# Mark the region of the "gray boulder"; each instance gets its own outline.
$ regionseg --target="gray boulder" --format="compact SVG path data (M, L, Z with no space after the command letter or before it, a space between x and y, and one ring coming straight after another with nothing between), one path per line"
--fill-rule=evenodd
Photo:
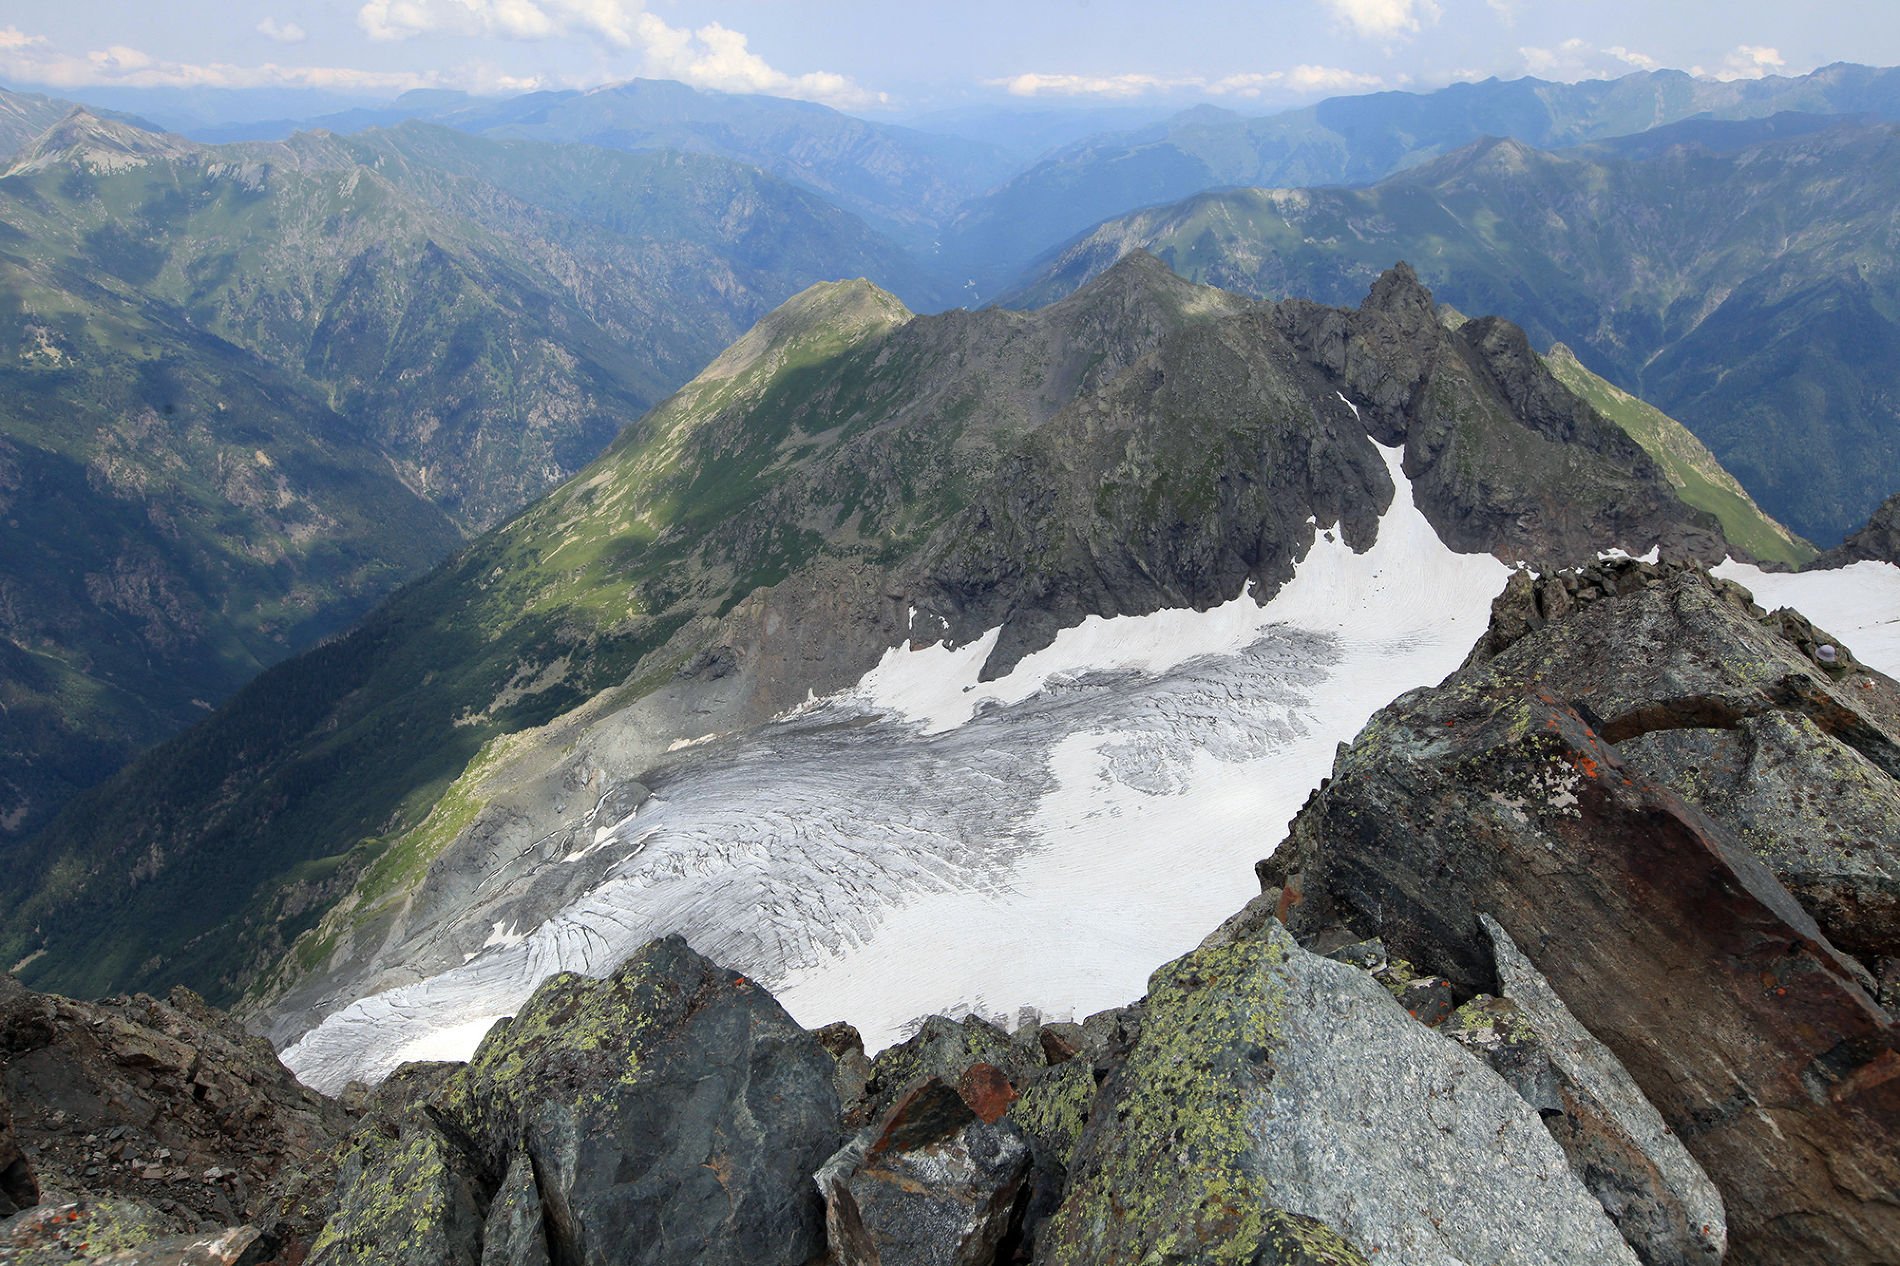
M490 1207L484 1230L481 1266L549 1266L550 1255L545 1226L545 1213L530 1161L525 1152L518 1152L511 1163L507 1174Z
M811 1177L843 1141L833 1059L764 989L698 955L678 936L649 943L605 980L563 974L544 983L518 1016L489 1033L465 1073L439 1098L433 1110L471 1140L491 1173L501 1174L525 1148L546 1210L551 1255L562 1262L670 1266L801 1266L823 1252L823 1207Z
M826 1223L832 1258L840 1266L991 1266L1008 1231L1031 1166L1030 1148L1019 1129L1005 1119L984 1120L956 1089L933 1077L911 1091L821 1168L814 1178L826 1201Z
M1540 1086L1526 1098L1542 1112L1554 1138L1570 1157L1573 1171L1600 1200L1626 1240L1649 1266L1715 1266L1726 1252L1726 1218L1720 1193L1613 1053L1577 1021L1549 983L1494 920L1480 916L1492 943L1502 996L1513 1005L1552 1074L1548 1088ZM1544 1107L1553 1091L1556 1110Z
M1140 1038L1103 1088L1075 1154L1067 1197L1039 1243L1038 1259L1061 1266L1140 1262L1234 1264L1299 1259L1272 1255L1288 1224L1272 1220L1275 1210L1317 1223L1350 1250L1384 1262L1481 1262L1591 1266L1638 1261L1527 1103L1481 1061L1413 1018L1365 971L1306 952L1277 921L1259 938L1199 950L1160 969L1151 980Z

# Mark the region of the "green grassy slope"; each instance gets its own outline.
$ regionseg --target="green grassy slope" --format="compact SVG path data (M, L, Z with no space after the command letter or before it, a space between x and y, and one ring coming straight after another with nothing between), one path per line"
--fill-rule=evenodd
M1559 381L1624 430L1663 468L1683 501L1716 516L1727 538L1764 562L1774 562L1796 569L1812 561L1819 552L1761 511L1737 481L1715 459L1705 446L1679 422L1588 370L1565 345L1556 344L1544 358Z
M348 625L382 596L581 466L774 303L817 279L874 272L916 283L898 251L848 215L765 174L718 158L502 143L420 125L352 138L306 135L287 143L205 147L79 112L59 120L0 179L0 590L0 639L15 667L0 688L0 847L40 824L59 804L143 747L200 717L260 669Z

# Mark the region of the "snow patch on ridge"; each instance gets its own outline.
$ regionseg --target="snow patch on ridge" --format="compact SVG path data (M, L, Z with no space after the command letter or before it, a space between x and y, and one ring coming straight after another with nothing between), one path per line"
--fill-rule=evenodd
M1713 569L1714 574L1749 588L1760 605L1769 609L1792 608L1834 637L1840 638L1861 662L1887 675L1900 677L1900 567L1880 561L1862 561L1841 568L1795 573L1774 573L1730 559Z
M977 680L997 633L961 647L894 648L858 685L752 732L685 750L658 777L639 815L508 883L464 916L479 937L507 927L512 935L459 966L361 1000L333 1014L283 1055L297 1075L321 1090L385 1075L404 1058L466 1058L495 1016L511 1013L553 971L609 972L649 938L678 931L703 953L766 984L801 1024L851 1020L873 1051L902 1037L910 1020L931 1013L1082 1015L1138 997L1153 969L1188 949L1253 894L1252 863L1272 850L1343 742L1398 692L1444 678L1480 633L1509 568L1487 556L1452 554L1416 507L1396 448L1379 447L1396 487L1373 546L1362 555L1322 532L1288 584L1265 606L1246 593L1214 609L1084 621L992 683Z

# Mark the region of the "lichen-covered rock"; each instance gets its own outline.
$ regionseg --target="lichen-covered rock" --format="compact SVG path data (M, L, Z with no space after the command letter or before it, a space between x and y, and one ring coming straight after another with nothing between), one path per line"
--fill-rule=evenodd
M1837 947L1866 959L1900 954L1900 783L1848 744L1826 733L1810 716L1772 710L1729 725L1651 731L1617 745L1620 756L1651 779L1680 793L1718 821L1729 825L1803 904Z
M484 1194L476 1163L421 1111L410 1111L398 1123L375 1119L365 1126L339 1169L335 1210L313 1246L308 1266L480 1266Z
M545 1225L545 1213L529 1157L526 1152L518 1152L491 1204L483 1233L481 1266L549 1266L550 1254Z
M1609 1048L1719 1189L1729 1217L1730 1262L1821 1263L1888 1260L1900 1238L1900 1160L1890 1142L1900 1128L1900 1051L1892 1018L1875 1002L1870 971L1840 951L1738 832L1651 777L1623 749L1648 734L1738 727L1752 718L1799 717L1888 777L1900 774L1899 699L1891 682L1870 673L1837 680L1806 655L1738 589L1691 568L1664 568L1655 576L1612 566L1614 589L1518 634L1491 637L1441 686L1404 695L1369 722L1263 871L1262 880L1298 897L1283 903L1296 935L1345 926L1452 980L1460 996L1496 991L1495 955L1477 916L1486 912L1533 958L1574 1017ZM1512 600L1542 602L1562 579L1546 576Z
M1573 1170L1602 1203L1621 1233L1648 1266L1716 1266L1726 1252L1726 1216L1718 1190L1613 1054L1576 1020L1546 979L1493 919L1480 916L1493 947L1502 998L1514 1004L1555 1076L1558 1111L1544 1113L1545 1123L1571 1160Z
M603 981L563 974L546 981L515 1018L489 1032L465 1072L438 1097L431 1109L474 1143L489 1173L499 1176L525 1148L545 1207L552 1254L558 1261L676 1266L799 1266L823 1252L823 1207L811 1177L843 1140L832 1058L764 989L694 953L678 936L650 943Z
M881 1052L872 1063L863 1101L847 1116L847 1124L855 1129L880 1117L892 1104L926 1078L935 1077L954 1085L972 1065L982 1063L1003 1068L1014 1082L1028 1082L1042 1062L1039 1053L1032 1061L1004 1030L974 1015L960 1020L931 1015L910 1038Z
M1061 1209L1045 1231L1037 1258L1061 1266L1155 1263L1243 1264L1266 1259L1274 1236L1285 1234L1274 1210L1314 1219L1380 1261L1601 1264L1637 1261L1528 1105L1478 1058L1409 1017L1382 986L1357 968L1309 954L1276 922L1258 939L1197 951L1158 970L1151 981L1142 1033L1124 1064L1111 1075L1082 1135Z
M177 1240L170 1238L171 1221L155 1209L136 1202L107 1199L41 1205L0 1222L0 1262L10 1266L66 1266L74 1262L102 1260L144 1264L146 1251L166 1256L167 1266L184 1266L176 1252L199 1240L229 1244L242 1240L246 1249L258 1237L254 1227ZM237 1257L202 1257L191 1266L228 1266Z
M1263 1217L1264 1231L1250 1266L1372 1266L1367 1258L1340 1234L1318 1220L1282 1210L1272 1210Z
M1029 1085L1009 1110L1009 1117L1066 1169L1089 1117L1098 1089L1098 1083L1092 1066L1087 1060L1071 1059L1050 1070Z
M1030 1149L1021 1132L1009 1121L986 1122L959 1091L933 1076L902 1097L879 1121L835 1154L817 1173L814 1180L826 1199L826 1223L832 1259L841 1266L991 1266L1010 1225L1031 1166Z

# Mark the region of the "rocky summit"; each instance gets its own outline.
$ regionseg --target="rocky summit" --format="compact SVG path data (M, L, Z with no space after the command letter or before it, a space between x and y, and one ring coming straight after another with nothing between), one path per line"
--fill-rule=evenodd
M82 1005L8 985L0 998L0 1189L0 1259L7 1262L548 1264L613 1262L977 1266L1029 1263L1369 1266L1373 1263L1888 1263L1900 1260L1895 917L1900 838L1900 684L1865 666L1831 633L1693 565L1612 559L1574 569L1513 573L1463 668L1390 704L1347 747L1260 873L1263 891L1194 949L1154 972L1144 997L1076 1023L930 1018L873 1058L846 1024L807 1032L758 984L667 937L601 979L558 974L488 1033L468 1063L417 1063L331 1100L296 1085L263 1047L190 994Z

